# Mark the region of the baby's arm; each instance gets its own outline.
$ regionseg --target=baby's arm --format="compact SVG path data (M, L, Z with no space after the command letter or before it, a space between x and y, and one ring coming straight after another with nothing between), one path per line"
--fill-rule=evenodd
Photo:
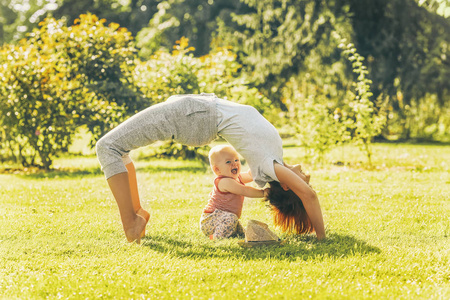
M223 192L227 192L247 197L252 198L263 198L265 195L266 191L261 189L254 188L249 186L245 186L230 178L223 178L219 181L218 186L219 190Z

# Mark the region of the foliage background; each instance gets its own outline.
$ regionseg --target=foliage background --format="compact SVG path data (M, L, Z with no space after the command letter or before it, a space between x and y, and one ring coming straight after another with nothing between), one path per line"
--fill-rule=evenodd
M450 8L447 0L334 0L330 1L318 0L197 0L193 1L171 0L25 0L0 1L0 41L3 45L0 55L2 72L0 104L0 156L3 161L12 160L25 166L36 165L49 169L54 158L67 148L79 127L89 128L93 144L97 138L132 114L175 93L213 92L221 97L255 106L287 136L298 137L298 143L309 148L311 161L321 161L326 152L343 143L360 143L370 165L370 144L374 138L398 141L450 141L450 113L449 95L450 79ZM160 153L190 157L194 150L174 144ZM350 47L355 55L345 54ZM358 94L362 86L366 92Z
M315 298L446 299L450 296L449 251L449 150L448 146L370 143L374 140L446 142L449 138L449 9L447 0L282 0L278 1L230 0L0 0L0 163L0 298L31 298L230 298L239 295L250 298ZM312 179L323 208L328 239L320 244L311 236L282 236L286 243L278 248L241 249L234 240L210 242L197 228L198 214L211 187L211 170L197 161L147 159L151 156L201 157L206 149L190 149L173 144L135 151L143 205L152 211L151 225L141 247L125 243L117 211L92 150L84 146L141 108L163 101L170 94L187 92L214 92L227 99L253 105L277 126L283 136L287 162L328 163L325 168L316 167ZM242 222L255 217L270 224L270 214L260 202L246 202ZM74 157L73 141L83 138L83 149L74 151L86 155ZM56 170L38 171L33 165ZM370 159L373 168L365 170Z

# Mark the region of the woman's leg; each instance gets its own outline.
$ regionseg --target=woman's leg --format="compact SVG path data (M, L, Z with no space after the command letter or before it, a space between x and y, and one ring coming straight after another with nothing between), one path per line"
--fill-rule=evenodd
M131 242L136 241L139 245L141 237L141 234L144 230L147 222L146 219L137 214L136 213L133 205L132 196L129 177L128 173L119 173L107 179L109 186L118 205L122 223L125 234L128 241Z
M149 215L148 213L141 208L138 194L135 169L134 165L130 164L131 160L124 162L124 158L131 150L151 144L156 141L161 140L169 140L173 135L173 126L167 121L167 110L164 105L155 105L133 116L102 137L97 143L96 148L98 158L107 179L109 186L118 205L123 226L127 240L131 242L136 241L140 242L141 235L144 231Z
M136 214L142 217L148 222L150 217L150 215L148 211L144 210L141 206L138 189L135 167L131 159L129 163L125 165L128 171L128 177L130 189L133 208ZM141 238L145 236L145 227L141 234Z
M134 167L123 162L122 157L137 148L149 145L156 141L164 141L173 139L191 145L198 145L207 143L215 137L216 132L215 123L215 106L213 102L197 106L203 103L190 101L187 105L183 99L170 101L154 105L131 117L101 138L96 145L97 155L111 190L118 205L126 237L130 241L139 241L149 217L148 213L140 206ZM206 123L208 130L202 129ZM199 130L193 131L194 127Z

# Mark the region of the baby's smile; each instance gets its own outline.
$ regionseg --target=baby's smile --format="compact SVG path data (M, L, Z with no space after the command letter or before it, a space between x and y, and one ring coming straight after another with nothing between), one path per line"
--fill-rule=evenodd
M234 168L231 170L232 174L237 174L238 170L238 168Z

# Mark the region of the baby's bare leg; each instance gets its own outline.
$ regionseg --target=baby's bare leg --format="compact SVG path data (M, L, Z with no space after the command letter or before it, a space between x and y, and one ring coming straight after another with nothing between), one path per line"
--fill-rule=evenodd
M144 230L147 223L147 220L143 217L137 214L133 206L132 196L128 173L120 173L111 177L107 180L114 197L118 205L123 227L127 240L130 242L136 241L139 245L141 237L141 234Z
M128 177L130 185L131 196L132 200L133 208L137 215L138 215L142 217L148 222L150 215L148 211L144 210L141 206L138 189L136 174L135 166L134 166L133 162L126 164L126 167L128 171ZM141 238L145 236L145 227L141 234Z

